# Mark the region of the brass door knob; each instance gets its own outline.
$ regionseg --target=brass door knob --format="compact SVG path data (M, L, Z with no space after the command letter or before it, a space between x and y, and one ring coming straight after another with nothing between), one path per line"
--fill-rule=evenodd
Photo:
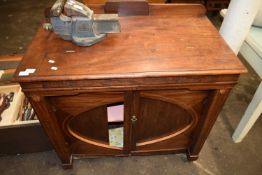
M137 121L137 117L133 115L131 118L132 123L136 122Z

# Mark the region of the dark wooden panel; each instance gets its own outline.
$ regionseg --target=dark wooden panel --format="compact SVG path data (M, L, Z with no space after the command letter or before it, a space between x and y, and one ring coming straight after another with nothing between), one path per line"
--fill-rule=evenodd
M84 93L76 95L62 96L49 97L49 99L53 105L55 109L57 118L60 122L60 126L64 131L71 138L67 138L72 141L72 137L74 138L73 140L78 139L85 140L102 141L108 144L108 126L106 105L118 102L123 102L124 100L123 93L119 92L115 92L109 93L104 92L102 93Z
M135 149L130 152L135 153L133 152L138 153L140 152L143 153L148 151L149 152L155 152L169 150L186 149L187 149L190 144L191 140L191 134L182 134L175 137L176 138L168 139L164 140L160 142L156 142L152 144L149 144L137 145L136 149Z
M93 108L107 104L112 103L123 101L123 93L116 92L114 93L108 93L104 92L102 93L84 93L76 95L61 96L51 97L49 98L54 105L61 110L73 116L79 115L80 114Z
M144 150L136 151L132 151L131 155L137 155L141 156L152 155L170 154L180 153L184 153L188 150L184 148L177 148L175 149L163 149L159 150L161 149L151 150Z
M86 143L79 140L77 140L71 144L71 148L72 154L80 154L88 156L114 156L123 155L123 149L119 148L120 147L116 147L105 145L99 144L97 141L96 144L86 144Z
M99 141L103 141L107 143L108 145L109 139L108 128L107 113L106 106L100 106L102 107L98 107L91 110L89 110L78 115L73 117L71 117L66 121L65 126L64 126L67 131L68 132L77 136L83 139L88 139L93 140L99 142Z
M104 11L105 9L105 13L114 13L119 15L120 16L141 16L145 15L148 16L149 14L149 5L147 1L143 0L128 0L130 1L124 0L108 0L105 4Z
M207 11L219 11L224 8L228 8L228 6L230 2L230 0L205 0L205 4L206 4Z
M53 96L48 98L52 104L54 108L56 114L56 118L60 121L60 126L64 133L72 151L72 154L83 154L91 156L103 154L106 155L123 154L123 149L112 146L109 145L108 121L107 118L107 107L118 102L124 102L124 92L102 92L100 93L76 93L75 95L59 96Z
M137 144L162 137L170 134L174 132L178 132L190 125L191 121L193 120L191 115L184 109L177 105L162 101L145 98L140 98L140 112L138 116L138 120L136 124L137 126L137 134L136 138L138 143Z
M174 148L186 148L190 143L190 136L199 120L203 107L203 105L206 100L208 96L208 91L199 91L167 90L165 91L144 91L140 93L139 106L139 111L137 114L139 119L135 122L136 128L136 133L135 137L136 143L136 150L140 150L149 149L147 150Z
M123 124L124 130L124 149L124 154L129 154L131 149L133 148L134 142L132 135L133 135L132 133L133 131L132 130L131 119L130 121L132 114L133 116L134 111L133 110L134 103L133 96L133 92L131 91L126 91L124 95L125 102L124 103L124 126Z
M120 78L116 79L96 80L79 80L47 82L25 82L21 83L24 92L28 94L36 92L39 94L50 96L54 96L54 94L63 95L76 95L82 92L91 92L98 91L102 92L107 91L135 90L148 89L171 89L189 89L196 90L215 89L219 89L225 87L231 87L236 84L238 79L239 75L227 75L221 76L214 75L208 76L191 76L169 77L159 77L137 78Z

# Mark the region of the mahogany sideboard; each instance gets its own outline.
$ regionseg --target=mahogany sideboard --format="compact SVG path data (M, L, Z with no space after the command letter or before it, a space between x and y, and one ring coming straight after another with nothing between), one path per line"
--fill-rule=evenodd
M61 159L63 167L71 167L73 156L86 157L144 155L171 153L186 153L188 160L196 160L203 145L231 89L237 82L239 75L246 72L244 66L228 47L215 28L205 15L205 8L201 5L179 5L173 4L167 5L149 4L150 16L120 16L121 33L110 34L101 42L89 47L79 47L70 42L62 40L52 32L39 28L21 63L17 69L14 80L20 83L25 94L29 99L37 114L42 126L50 139L57 154ZM124 104L124 118L121 124L124 129L123 147L109 145L108 132L110 124L107 119L107 107L117 104ZM97 13L103 13L104 5L93 5L89 6ZM20 74L27 69L36 69L25 76Z

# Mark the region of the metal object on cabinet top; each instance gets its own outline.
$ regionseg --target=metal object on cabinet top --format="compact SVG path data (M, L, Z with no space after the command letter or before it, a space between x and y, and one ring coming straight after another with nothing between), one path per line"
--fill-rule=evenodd
M106 37L106 33L120 33L120 25L118 19L118 14L94 14L93 11L83 4L74 0L57 0L50 10L50 21L52 26L52 30L60 37L65 40L72 41L77 45L82 46L90 46L102 40ZM48 27L43 27L46 29L50 29L49 25Z

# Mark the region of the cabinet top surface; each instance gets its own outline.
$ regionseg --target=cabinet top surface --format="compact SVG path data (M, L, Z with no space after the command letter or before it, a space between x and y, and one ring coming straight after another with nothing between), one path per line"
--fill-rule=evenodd
M237 74L247 72L242 64L229 48L219 34L217 30L206 17L202 6L198 5L150 5L150 16L138 16L120 17L121 33L110 34L101 42L89 47L79 47L68 41L62 40L52 32L39 28L20 65L19 65L15 74L14 80L20 82L29 81L44 81L90 79L125 78L142 77L173 76L179 76ZM27 76L19 76L19 72L32 68L37 70ZM100 13L102 7L98 6L93 7L95 12ZM54 60L56 63L49 63L48 60ZM58 70L52 70L53 65Z

